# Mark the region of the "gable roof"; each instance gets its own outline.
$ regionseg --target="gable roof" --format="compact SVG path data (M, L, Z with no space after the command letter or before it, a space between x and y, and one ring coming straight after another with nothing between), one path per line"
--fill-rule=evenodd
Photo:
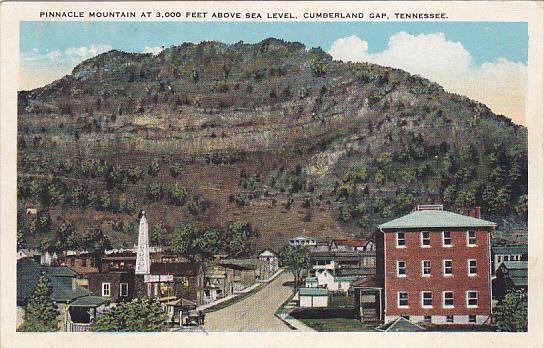
M369 242L370 241L362 240L333 240L333 243L339 246L342 245L342 246L359 247L365 247Z
M259 256L272 257L276 256L276 255L273 251L269 249L266 249L260 253Z
M83 296L70 303L70 307L97 307L104 304L109 302L110 300L106 298L99 296Z
M441 210L419 210L421 211L416 211L385 223L378 226L381 229L427 228L446 228L467 227L471 228L482 227L495 227L496 223L459 214Z
M501 266L506 267L508 271L508 278L510 278L514 284L516 286L520 287L528 285L528 261L505 261L501 263Z
M66 267L43 267L32 259L22 259L17 262L17 305L25 306L32 295L38 282L40 276L44 271L48 279L52 292L51 297L54 302L69 302L80 297L86 296L92 294L88 290L74 283L74 273Z
M426 331L423 327L411 322L403 317L400 317L396 319L380 326L376 328L377 331L386 332L415 332Z

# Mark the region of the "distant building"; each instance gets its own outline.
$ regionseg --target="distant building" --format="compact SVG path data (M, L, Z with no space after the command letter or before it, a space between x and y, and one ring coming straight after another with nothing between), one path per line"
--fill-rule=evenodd
M494 275L502 262L507 261L528 261L528 245L507 245L505 246L493 246L492 249L493 273Z
M303 236L299 236L289 240L289 245L294 246L316 246L318 241L314 238Z
M265 249L264 251L259 254L259 260L263 261L267 266L268 264L268 271L271 275L275 273L278 270L279 266L279 261L278 256L274 252L269 249Z
M493 295L494 299L501 301L507 293L508 291L519 290L526 292L528 291L528 261L503 261L498 268L496 272L496 277L493 281Z
M379 225L377 249L383 251L379 273L384 275L385 303L384 316L386 323L403 316L413 322L424 322L440 324L452 323L463 324L480 324L489 323L491 315L490 244L490 233L496 227L495 223L442 210L442 206L420 206L412 213Z
M333 240L331 243L331 250L337 250L358 251L375 252L376 250L375 244L373 241L359 240Z

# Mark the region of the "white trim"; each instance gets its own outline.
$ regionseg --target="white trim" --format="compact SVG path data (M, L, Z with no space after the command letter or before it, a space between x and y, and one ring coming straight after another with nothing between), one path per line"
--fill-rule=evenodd
M452 298L451 298L454 303L454 291L443 291L442 294L442 307L447 309L454 308L454 305L446 305L445 302L446 298L445 295L446 293L450 293L452 294Z
M477 260L475 259L468 259L467 262L467 273L469 277L473 277L477 276ZM471 273L471 267L470 262L472 261L476 262L475 263L474 267L476 268L476 272L475 273Z
M452 241L451 235L451 231L443 231L441 232L442 240L442 247L451 248L453 246ZM445 244L445 234L446 232L449 233L449 238L450 244Z
M433 304L432 306L433 300L433 295L432 291L421 291L420 295L420 299L421 307L425 309L429 309L433 308ZM425 305L424 302L424 294L430 294L431 296L430 301L431 299L431 305Z
M477 247L477 235L477 231L475 230L467 230L466 233L466 245L469 247ZM470 232L474 232L474 238L476 241L474 244L471 244L470 241Z
M397 231L395 235L396 241L396 247L399 248L406 248L406 236L405 232L401 231ZM403 238L402 239L404 243L403 245L399 245L399 233L401 233L403 234Z
M102 296L105 297L111 297L111 283L107 282L102 282Z
M431 261L429 260L422 260L421 263L421 273L422 277L430 277L431 275L432 270L431 267ZM425 273L425 267L424 263L427 262L429 263L428 269L429 267L429 273Z
M431 246L431 235L429 231L421 231L420 234L420 246L423 248L430 248ZM424 245L424 240L427 239L428 239L429 244L428 245ZM428 238L424 238L424 233L426 233L428 234Z
M119 296L122 297L127 297L128 295L128 289L129 291L128 283L120 283L119 286ZM126 287L125 291L123 291L123 285L127 286Z
M443 268L442 272L444 277L452 277L453 275L453 260L450 259L446 259L442 261ZM450 265L451 271L451 273L446 273L446 262L449 261L451 262L451 267Z
M407 277L407 265L406 261L401 260L397 260L396 263L396 269L397 277L401 277L402 278ZM400 262L404 263L404 274L400 274Z
M404 308L409 308L409 293L406 291L398 291L397 294L397 308L401 308L406 309ZM400 294L402 293L407 295L406 300L408 303L408 305L401 305L400 302Z
M478 308L478 304L475 305L469 305L469 293L473 292L476 293L476 297L475 298L477 302L478 303L479 303L479 298L478 291L474 290L467 290L466 293L466 304L467 308Z

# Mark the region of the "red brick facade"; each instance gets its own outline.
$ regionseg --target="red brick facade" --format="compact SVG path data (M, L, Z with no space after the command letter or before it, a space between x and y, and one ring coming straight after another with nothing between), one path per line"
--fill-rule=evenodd
M405 247L397 247L397 230L384 231L385 279L385 316L392 316L487 316L491 315L490 271L489 230L475 230L476 240L475 245L468 246L467 229L445 229L450 233L451 241L451 247L443 246L443 229L428 229L430 240L430 246L422 247L422 241L421 230L404 230ZM422 291L432 292L432 307L425 308L422 304ZM408 308L399 308L398 292L408 292ZM467 291L477 291L477 306L467 306ZM453 292L453 306L444 306L443 301L444 292ZM444 276L444 260L452 260L452 275ZM397 261L405 261L406 276L397 275ZM422 264L423 260L430 261L430 275L423 276ZM476 260L476 275L469 275L469 260Z

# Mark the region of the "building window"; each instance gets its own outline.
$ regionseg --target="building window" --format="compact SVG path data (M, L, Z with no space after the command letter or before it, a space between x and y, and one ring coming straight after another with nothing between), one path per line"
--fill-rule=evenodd
M407 292L398 292L398 307L401 308L408 308L409 305L408 294Z
M453 315L450 315L446 316L446 323L454 323L454 317Z
M447 231L443 231L442 234L442 243L444 247L451 247L452 245L451 236L451 232Z
M70 259L70 264L71 266L75 266L75 259L71 258L73 259Z
M468 231L467 232L467 245L470 246L476 246L476 231L472 230Z
M424 247L430 247L431 244L430 239L430 232L426 231L422 231L424 232L421 232L421 246Z
M478 307L478 295L477 291L467 291L467 307L470 308L474 308Z
M120 296L125 297L129 296L128 295L128 283L120 283Z
M451 291L447 291L443 292L443 307L446 308L453 308L454 306L454 293Z
M410 320L410 316L408 315L402 315L401 317L407 320Z
M452 260L444 260L443 263L443 272L444 276L452 276L453 274L453 264Z
M183 287L189 287L189 278L186 276L185 275L182 279L182 283Z
M433 304L432 297L432 292L427 291L423 291L421 294L422 307L425 308L432 308Z
M475 276L477 273L477 260L473 259L469 259L468 262L468 275L471 276Z
M400 277L406 277L406 262L404 261L397 261L397 276Z
M431 323L432 321L432 317L430 316L424 316L424 322L427 323Z
M110 297L111 295L110 286L112 285L109 283L102 283L102 296L105 297Z
M476 320L476 315L469 315L469 323L474 323L474 325L477 321Z
M397 231L396 236L397 247L404 247L406 246L405 233L403 232L398 232Z
M82 267L87 267L87 259L82 259Z
M90 267L95 267L94 260L92 257L90 260Z
M429 277L431 274L431 264L430 260L423 260L422 263L422 276L427 277Z

